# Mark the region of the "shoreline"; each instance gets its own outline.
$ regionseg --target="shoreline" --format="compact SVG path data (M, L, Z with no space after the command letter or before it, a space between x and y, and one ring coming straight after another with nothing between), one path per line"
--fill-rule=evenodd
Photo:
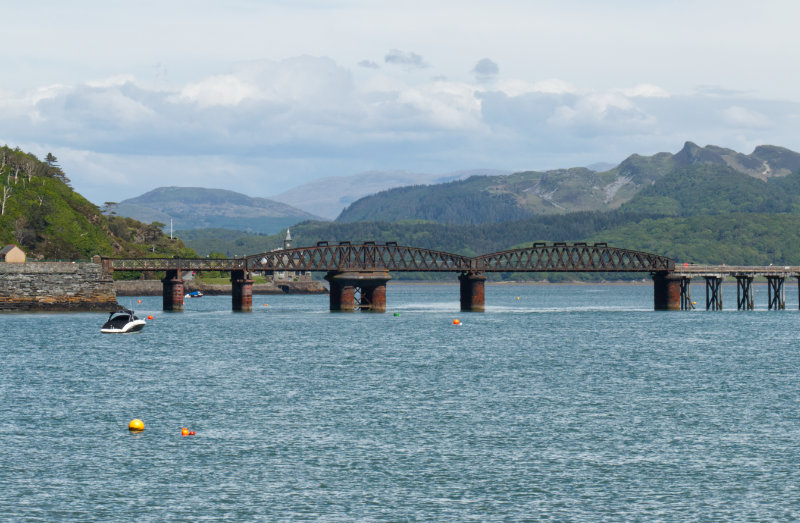
M633 286L642 285L652 285L652 281L640 281L602 281L598 282L584 281L568 281L560 282L538 281L500 281L496 282L486 281L484 285L489 286L519 285L526 286L568 285L593 285L624 286L629 285ZM391 280L387 282L387 286L396 285L417 285L421 286L428 285L450 285L457 286L461 284L457 281L438 281L416 280Z

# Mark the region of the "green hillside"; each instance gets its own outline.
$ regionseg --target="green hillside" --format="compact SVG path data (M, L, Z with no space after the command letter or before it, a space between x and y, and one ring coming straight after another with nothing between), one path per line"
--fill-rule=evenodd
M642 190L629 202L622 206L622 211L645 212L670 216L688 216L701 214L740 213L756 212L765 213L794 212L800 209L800 171L781 177L770 178L766 181L746 175L727 166L703 164L676 168L652 185Z
M74 191L69 185L69 180L57 163L57 159L49 154L45 161L41 161L32 154L7 147L0 147L0 244L14 243L20 245L31 259L87 259L94 255L141 256L195 256L194 251L185 247L181 240L170 240L160 229L160 224L147 224L128 218L103 215L99 208Z

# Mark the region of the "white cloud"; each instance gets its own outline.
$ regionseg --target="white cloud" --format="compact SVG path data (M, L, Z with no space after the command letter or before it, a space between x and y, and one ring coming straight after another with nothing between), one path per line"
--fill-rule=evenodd
M97 80L90 80L85 83L86 87L104 88L123 85L127 83L133 83L135 80L134 76L129 74L120 74Z
M252 60L195 79L170 89L148 85L127 74L74 85L57 84L18 92L0 91L0 138L12 146L32 144L34 154L56 153L75 187L96 202L125 199L160 185L200 185L238 188L253 195L270 196L316 177L350 174L370 169L398 169L440 172L479 167L530 169L566 167L602 161L618 161L630 154L678 150L685 140L736 148L749 147L758 140L800 150L800 141L794 132L800 103L767 100L745 93L673 95L657 85L642 83L597 90L555 78L532 81L498 74L491 83L461 79L437 80L392 68L344 67L329 57L303 56L281 60Z
M639 97L644 98L670 98L670 93L658 86L650 84L639 84L631 88L625 88L614 90L625 96L635 98Z
M197 83L188 85L181 90L179 97L182 101L196 103L202 107L223 106L237 105L247 99L254 99L259 97L259 91L257 87L232 75L221 75L205 79Z
M731 106L721 111L722 119L728 124L740 127L755 128L759 129L769 127L771 123L769 118L765 115L755 110L748 109L740 106Z
M576 88L568 82L558 79L547 79L532 83L517 79L501 79L496 81L496 88L509 96L513 97L531 93L538 93L562 95L563 94L574 94L578 92Z

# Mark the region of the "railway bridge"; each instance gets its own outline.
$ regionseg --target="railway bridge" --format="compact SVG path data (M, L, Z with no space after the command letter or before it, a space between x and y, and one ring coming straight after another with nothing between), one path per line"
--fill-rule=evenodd
M401 246L394 242L379 243L368 241L359 243L322 241L313 246L289 248L230 259L129 258L102 258L105 271L130 271L163 272L163 310L183 310L184 282L181 275L188 271L223 271L231 273L232 309L236 311L252 311L252 273L262 271L322 271L330 285L330 311L360 310L382 312L386 310L386 284L391 279L390 272L449 272L459 274L461 311L483 311L485 307L485 290L486 272L588 272L649 274L654 282L654 310L680 310L693 308L688 286L692 278L706 278L707 309L721 309L721 282L727 276L737 277L740 309L753 309L752 281L756 275L765 275L770 283L770 309L784 307L783 282L789 276L800 277L800 267L772 268L683 265L677 268L674 259L645 252L613 247L603 243L534 243L530 246L471 257L416 247Z

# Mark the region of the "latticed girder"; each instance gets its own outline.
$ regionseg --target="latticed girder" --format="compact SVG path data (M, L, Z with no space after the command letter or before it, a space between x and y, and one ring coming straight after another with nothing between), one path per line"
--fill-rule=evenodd
M393 244L380 244L368 243L356 245L347 244L329 245L324 241L316 246L274 251L246 257L248 269L252 271L357 271L385 270L403 272L456 272L470 270L470 258L449 253L413 247L400 246Z
M649 253L611 247L604 244L588 245L584 243L571 244L557 243L549 245L542 243L535 243L532 247L505 251L483 255L472 259L475 270L489 272L648 272L671 271L676 267L673 259Z
M488 254L472 258L454 254L415 247L399 246L394 243L378 244L371 242L355 245L345 242L335 245L320 241L316 246L274 251L249 256L245 258L220 260L200 259L143 258L139 259L103 259L109 270L146 271L158 271L178 269L184 271L226 271L237 270L260 271L366 271L383 270L401 272L650 272L671 271L676 268L673 259L644 252L616 248L601 244L590 245L579 243L568 245L564 243L547 244L537 243L531 247Z

